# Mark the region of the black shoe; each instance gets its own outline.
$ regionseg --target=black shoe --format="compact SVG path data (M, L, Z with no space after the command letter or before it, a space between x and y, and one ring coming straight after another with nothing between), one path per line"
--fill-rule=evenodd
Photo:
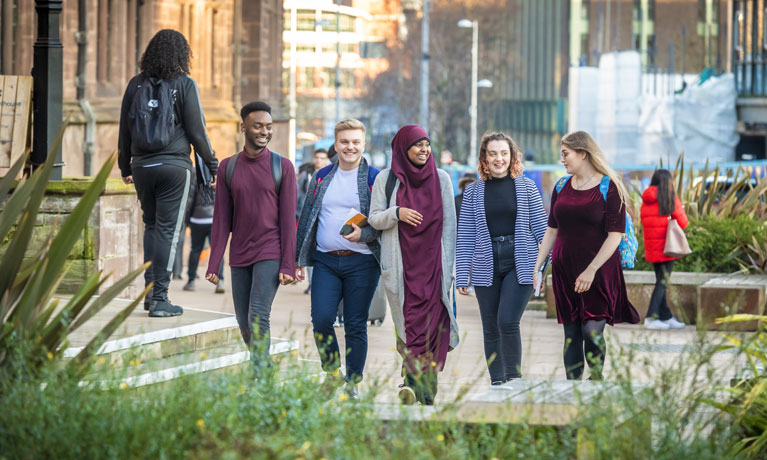
M310 294L311 290L311 286L309 286L302 292L305 294Z
M183 314L183 308L179 306L172 305L167 301L158 301L154 303L153 308L149 312L149 317L166 317L179 316Z
M190 280L184 285L182 289L185 291L196 291L195 282L192 278L192 280Z
M398 393L398 397L402 405L414 405L417 401L416 395L412 388L411 388L405 384L402 384L398 386L400 389Z

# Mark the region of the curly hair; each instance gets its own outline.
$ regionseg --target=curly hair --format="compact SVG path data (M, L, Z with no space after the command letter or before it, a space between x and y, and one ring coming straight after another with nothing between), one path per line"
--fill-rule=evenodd
M510 177L517 177L522 175L524 169L521 160L522 155L521 151L513 139L509 136L502 132L493 132L484 134L481 140L478 163L478 170L481 180L488 181L492 176L487 160L487 147L490 141L505 141L509 146L511 157L508 171Z
M170 29L164 29L156 33L148 44L140 60L139 67L141 71L141 75L147 78L153 77L165 80L171 80L190 73L189 68L189 62L191 55L191 51L187 41L180 32Z

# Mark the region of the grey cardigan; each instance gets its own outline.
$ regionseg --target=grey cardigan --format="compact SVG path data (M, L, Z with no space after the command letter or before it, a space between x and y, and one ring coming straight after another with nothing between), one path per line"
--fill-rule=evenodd
M391 206L387 204L385 185L391 170L386 168L378 174L373 187L370 212L368 222L374 228L382 231L381 240L381 279L384 285L397 335L402 341L406 343L403 308L404 302L404 288L403 267L399 239L396 196L400 183L397 179L391 198ZM444 171L438 169L441 188L443 209L442 256L442 290L441 299L450 316L450 348L456 348L459 342L458 327L452 305L457 226L452 183L449 175Z
M297 233L297 246L296 253L297 267L312 266L312 255L316 247L316 235L319 215L322 205L324 195L338 168L338 163L332 165L330 172L317 184L317 170L312 177L301 212ZM358 169L357 185L360 203L360 212L364 215L368 215L370 208L370 199L371 193L368 183L368 164L363 157ZM359 241L366 244L376 259L380 262L380 246L378 239L380 232L370 226L361 227L361 236Z

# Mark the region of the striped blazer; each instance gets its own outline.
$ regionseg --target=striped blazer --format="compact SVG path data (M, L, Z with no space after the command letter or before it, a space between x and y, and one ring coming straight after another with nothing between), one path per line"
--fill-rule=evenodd
M493 258L492 243L486 220L484 201L485 191L485 181L479 180L469 185L465 190L458 224L456 258L456 287L481 286L491 286L493 281ZM542 239L547 227L547 217L540 193L532 180L523 176L514 179L517 203L517 214L515 226L515 250L516 272L519 284L532 284L534 267L538 252L539 243Z

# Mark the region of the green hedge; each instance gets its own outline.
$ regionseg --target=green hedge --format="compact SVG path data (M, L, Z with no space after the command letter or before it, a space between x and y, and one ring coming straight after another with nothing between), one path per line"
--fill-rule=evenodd
M721 217L705 216L698 218L691 218L689 226L684 230L693 253L675 262L674 271L728 273L738 271L741 267L736 259L742 252L739 248L738 241L751 241L752 236L765 232L764 224L746 215L740 215L736 217ZM653 270L652 265L645 260L641 225L637 222L637 237L639 241L635 270Z

